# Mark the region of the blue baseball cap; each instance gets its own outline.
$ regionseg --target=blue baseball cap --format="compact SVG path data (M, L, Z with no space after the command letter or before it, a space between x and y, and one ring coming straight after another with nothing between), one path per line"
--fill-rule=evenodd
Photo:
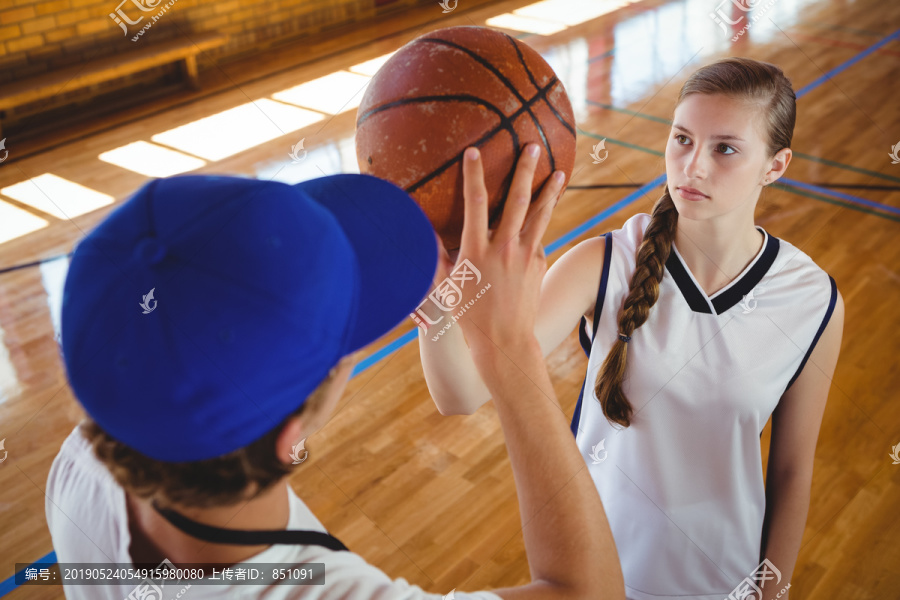
M61 350L70 385L88 415L116 440L151 458L168 462L196 461L221 456L257 440L299 408L341 358L380 338L413 312L430 288L437 264L437 239L426 215L403 189L371 175L327 176L295 185L226 176L179 176L154 180L144 185L76 245L65 282L61 313Z

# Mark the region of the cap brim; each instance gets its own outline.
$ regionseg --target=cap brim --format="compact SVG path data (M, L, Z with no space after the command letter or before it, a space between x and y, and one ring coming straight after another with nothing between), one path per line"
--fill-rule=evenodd
M386 334L417 308L432 284L437 265L438 253L437 239L431 224L421 209L405 191L391 183L370 175L341 174L313 179L294 186L329 211L339 223L355 251L359 266L360 280L359 306L355 325L349 333L348 354L360 349Z

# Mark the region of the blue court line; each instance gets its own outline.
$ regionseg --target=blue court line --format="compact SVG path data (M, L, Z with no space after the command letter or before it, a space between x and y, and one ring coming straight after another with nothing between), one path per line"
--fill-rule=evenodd
M47 555L0 583L0 598L18 587L15 582L16 575L23 575L27 568L31 568L34 564L45 563L57 563L57 558L54 550L47 554Z
M581 233L572 235L576 231L582 232L591 226L585 227L589 223L597 224L609 215L635 200L648 189L661 182L665 177L663 174L591 219L587 222L545 247L545 253L550 254L572 238L562 241L569 236L576 237ZM353 370L354 375L366 369L392 352L404 346L418 336L416 328L359 363ZM843 64L818 79L801 90L805 93L824 82L830 76L844 70L875 51L883 45L900 35L900 29L892 34ZM15 574L0 584L0 597L4 596L17 587L15 583ZM55 551L51 551L35 563L57 562ZM802 94L798 93L797 98Z
M869 200L830 189L783 177L777 181L800 189L812 191L817 193L842 199L848 202L855 203L881 210L895 214L900 215L900 208Z
M896 222L900 222L900 216L895 216L878 212L874 210L838 199L809 191L787 184L782 184L779 180L769 185L770 187L800 196L814 199L823 202L851 209L865 214L869 214L884 219Z
M350 377L354 377L396 350L400 349L408 343L417 338L418 326L384 347L380 349L356 364Z
M798 99L827 80L847 69L888 43L900 37L900 28L893 33L887 36L867 49L829 71L806 86L800 89L796 94L796 98Z
M594 57L588 59L589 64L604 58L611 56L615 53L616 49L614 46L613 48L601 54Z
M794 152L794 156L808 160L835 167L886 180L900 183L900 177L893 176L878 172L865 169L819 157L798 152Z
M597 215L545 246L545 254L550 254L600 223L611 215L635 201L648 191L662 183L666 178L666 174L661 174L656 178L609 207Z

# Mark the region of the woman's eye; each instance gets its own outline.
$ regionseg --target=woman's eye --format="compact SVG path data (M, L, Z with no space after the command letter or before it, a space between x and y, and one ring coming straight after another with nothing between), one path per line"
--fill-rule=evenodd
M729 155L727 154L732 154L734 153L734 149L730 146L726 144L722 143L718 145L719 150L724 154ZM730 152L726 152L725 150L730 150Z
M681 134L677 134L676 133L675 138L678 143L682 143L681 140L681 138L687 139L686 136L685 136Z

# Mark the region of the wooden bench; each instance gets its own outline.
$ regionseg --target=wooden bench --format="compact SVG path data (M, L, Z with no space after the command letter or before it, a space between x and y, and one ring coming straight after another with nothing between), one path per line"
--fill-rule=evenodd
M169 63L182 62L184 74L190 86L195 89L199 87L196 57L199 53L224 45L227 41L227 36L216 34L198 34L189 39L179 39L146 46L137 50L105 57L74 66L18 81L0 87L0 121L5 115L5 111L32 102L52 97L63 92L68 92L132 74Z

